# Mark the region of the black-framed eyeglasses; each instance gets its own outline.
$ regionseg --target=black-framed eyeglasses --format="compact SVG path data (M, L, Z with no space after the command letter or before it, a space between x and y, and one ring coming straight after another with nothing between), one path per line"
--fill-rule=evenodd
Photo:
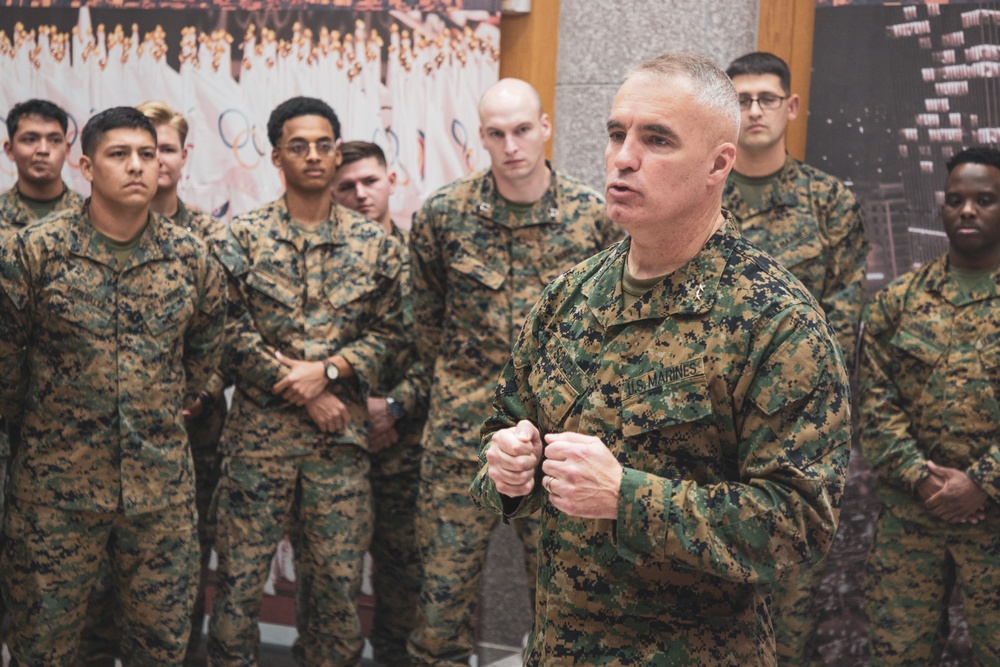
M301 158L305 157L309 154L310 148L314 148L319 157L326 157L333 153L336 149L336 144L333 140L322 139L314 142L309 142L302 140L293 140L286 143L281 147L284 150L290 155L297 158Z
M763 94L758 97L753 97L746 95L739 95L739 105L741 110L746 111L750 110L752 103L757 102L759 106L762 110L777 110L789 96L781 96L770 94Z

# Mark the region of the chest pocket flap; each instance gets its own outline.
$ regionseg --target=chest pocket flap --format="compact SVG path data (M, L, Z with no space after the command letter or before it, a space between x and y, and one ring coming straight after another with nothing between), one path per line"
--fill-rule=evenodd
M143 312L143 316L151 333L156 336L168 331L174 331L177 336L182 334L194 311L194 306L190 295L191 291L189 287L181 285L159 298L149 302Z
M379 289L379 281L372 274L356 270L345 275L339 276L334 280L328 280L326 287L329 299L333 306L338 308L363 297Z
M549 431L559 428L563 423L569 411L588 388L590 381L573 359L562 340L557 336L553 336L544 347L529 374L528 380L532 395L538 397L540 415L544 420L544 429Z
M452 256L450 263L451 268L458 272L467 276L493 290L498 290L506 280L506 274L488 265L465 249L459 249L458 253Z
M932 366L937 363L944 351L937 343L929 341L925 337L901 327L890 340L890 344L895 348Z
M287 283L272 273L259 269L254 269L245 276L246 284L251 288L291 308L298 306L301 300L301 288L297 288Z
M795 335L784 341L781 345L758 369L750 390L750 398L761 411L770 416L786 406L793 404L807 397L819 383L823 372L816 359L815 338L805 335Z
M817 229L811 224L800 229L795 233L786 238L779 237L772 240L777 254L775 256L781 265L787 268L792 267L820 256L824 249L823 242Z
M63 319L97 335L105 336L113 332L113 323L112 313L101 307L95 298L79 289L68 285L56 285L47 295L47 306L49 311Z
M711 399L705 379L703 360L699 357L670 367L654 370L644 375L626 380L623 385L622 416L622 435L628 438L674 426L710 420L713 414Z

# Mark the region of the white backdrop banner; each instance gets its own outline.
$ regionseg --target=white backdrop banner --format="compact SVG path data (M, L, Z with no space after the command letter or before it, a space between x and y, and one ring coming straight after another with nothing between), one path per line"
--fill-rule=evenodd
M78 170L80 150L77 134L90 116L108 107L161 99L186 115L190 124L188 165L179 189L181 197L225 219L279 196L283 189L279 172L272 166L265 124L272 108L295 94L323 98L338 112L344 140L369 140L383 147L400 183L392 203L393 217L405 227L426 196L444 184L490 163L478 137L477 99L498 77L499 41L499 0L406 3L398 1L336 0L333 8L292 2L266 4L293 8L251 11L219 8L230 3L192 9L169 8L120 9L93 2L82 8L6 7L0 14L0 113L4 118L13 103L34 97L49 99L69 112L71 149L63 178L84 196L90 188ZM13 163L0 157L0 189L10 188L16 178ZM434 6L437 12L409 7Z

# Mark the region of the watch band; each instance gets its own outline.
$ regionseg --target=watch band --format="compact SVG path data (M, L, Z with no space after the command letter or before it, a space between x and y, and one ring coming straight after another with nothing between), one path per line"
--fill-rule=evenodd
M387 410L391 416L392 416L396 419L400 419L404 417L406 412L404 406L393 398L391 397L386 397Z

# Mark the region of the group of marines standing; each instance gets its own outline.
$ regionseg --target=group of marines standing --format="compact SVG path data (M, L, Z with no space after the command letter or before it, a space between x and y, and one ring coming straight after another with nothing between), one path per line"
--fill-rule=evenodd
M553 168L543 155L553 127L531 85L511 78L498 81L479 101L480 135L492 165L432 194L404 233L388 214L395 176L375 144L341 141L338 115L320 99L296 97L274 108L266 128L285 195L224 223L177 198L186 153L187 122L162 102L109 109L91 117L81 134L81 171L92 187L86 200L68 190L60 176L67 149L65 112L35 99L9 111L6 151L18 168L18 183L0 202L0 408L11 443L0 443L8 488L0 570L12 658L19 665L178 665L193 661L200 640L209 552L219 553L207 643L209 665L256 665L261 601L272 554L283 534L291 535L296 557L296 662L305 665L358 665L364 644L356 605L366 550L375 562L374 658L387 665L465 665L475 650L475 615L488 538L499 520L512 521L523 543L535 617L526 664L819 664L812 604L835 533L852 435L850 377L861 319L861 446L882 481L883 510L869 569L873 664L907 664L936 656L946 591L961 583L975 650L984 665L1000 658L1000 648L988 629L999 610L996 589L970 579L996 577L1000 344L1000 152L966 149L949 162L942 212L950 242L947 256L891 284L861 315L867 244L857 202L840 181L786 155L785 130L800 106L782 60L755 52L734 61L725 74L702 58L675 53L644 63L629 74L614 101L608 123L606 196Z

